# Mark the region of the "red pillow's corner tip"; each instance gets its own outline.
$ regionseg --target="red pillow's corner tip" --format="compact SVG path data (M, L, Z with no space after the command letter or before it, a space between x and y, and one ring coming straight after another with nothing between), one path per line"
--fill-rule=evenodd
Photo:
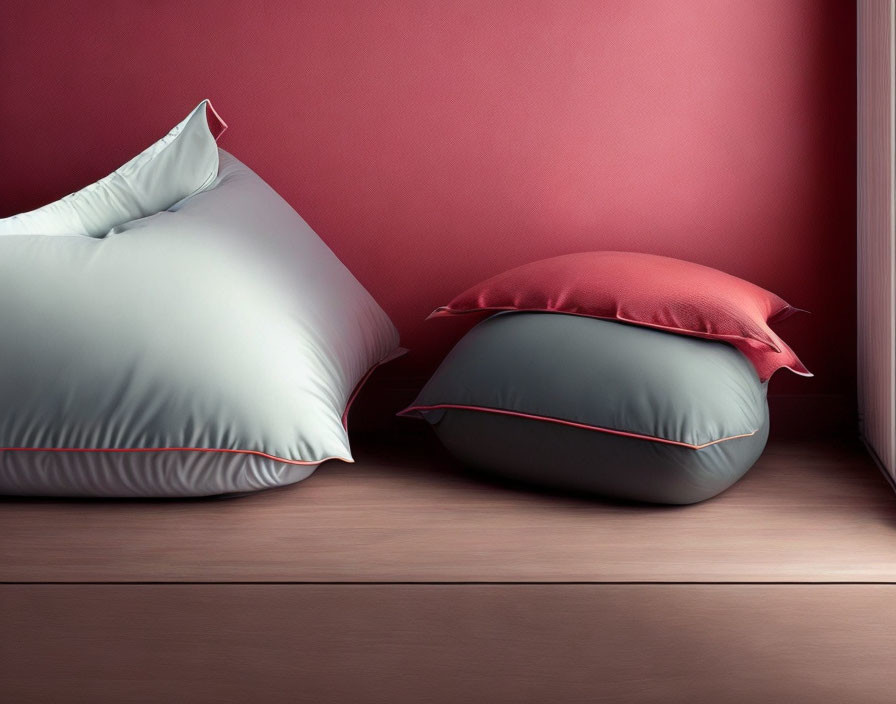
M769 317L767 322L770 324L774 324L785 320L798 313L812 315L811 311L793 306L788 303L784 308Z

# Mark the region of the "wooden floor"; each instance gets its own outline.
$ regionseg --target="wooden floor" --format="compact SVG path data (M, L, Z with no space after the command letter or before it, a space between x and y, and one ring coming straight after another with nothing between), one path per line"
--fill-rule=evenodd
M896 497L869 458L856 444L774 441L743 480L721 496L699 505L671 508L607 503L578 497L545 494L522 487L488 481L455 466L429 441L414 440L401 446L358 447L356 465L328 462L306 481L288 488L227 500L159 501L94 501L0 500L0 582L462 582L896 582Z
M14 704L125 703L264 704L893 704L896 685L892 654L896 645L896 588L885 585L284 585L17 585L0 588L0 700Z
M892 704L896 688L896 496L861 447L843 442L774 441L746 478L722 496L697 506L669 508L603 502L494 482L452 465L430 440L411 438L400 445L358 445L356 465L329 463L300 485L236 499L192 501L0 500L0 700L21 703L156 703L456 704L686 703Z

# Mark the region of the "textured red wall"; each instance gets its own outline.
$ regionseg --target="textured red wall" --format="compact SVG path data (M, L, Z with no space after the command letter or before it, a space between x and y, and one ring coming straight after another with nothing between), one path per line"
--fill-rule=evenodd
M601 249L648 251L693 260L753 280L812 312L778 326L817 377L809 381L780 373L771 384L774 392L851 394L854 387L855 20L853 3L821 0L523 0L251 2L38 2L7 0L0 6L0 216L38 206L102 176L167 131L204 97L210 97L231 128L221 144L255 169L292 203L388 310L414 353L398 367L413 375L432 365L463 327L456 321L422 321L429 311L475 281L526 261L566 252Z

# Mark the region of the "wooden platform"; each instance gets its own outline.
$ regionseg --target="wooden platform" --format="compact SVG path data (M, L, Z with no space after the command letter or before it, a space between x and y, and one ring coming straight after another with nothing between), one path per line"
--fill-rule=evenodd
M690 507L666 508L602 502L494 482L454 466L431 441L409 438L405 444L358 446L356 465L331 463L297 486L236 499L191 501L0 500L0 700L18 702L197 702L434 703L697 702L891 703L896 686L891 654L896 648L896 496L859 446L840 442L774 442L744 480L718 499Z

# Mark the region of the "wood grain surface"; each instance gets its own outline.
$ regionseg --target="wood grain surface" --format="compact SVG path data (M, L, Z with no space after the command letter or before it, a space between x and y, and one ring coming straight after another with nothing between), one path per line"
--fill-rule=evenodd
M356 465L328 462L306 481L291 487L228 500L129 501L0 500L0 582L788 582L896 582L896 497L860 447L842 443L774 441L746 477L725 494L699 505L671 508L607 503L595 499L538 492L530 488L491 481L453 464L434 442L409 441L400 445L358 446Z
M896 585L24 585L0 585L0 691L4 702L116 703L177 703L454 704L461 702L497 704L629 703L750 704L781 701L790 704L891 704L896 686L892 655L896 646Z

